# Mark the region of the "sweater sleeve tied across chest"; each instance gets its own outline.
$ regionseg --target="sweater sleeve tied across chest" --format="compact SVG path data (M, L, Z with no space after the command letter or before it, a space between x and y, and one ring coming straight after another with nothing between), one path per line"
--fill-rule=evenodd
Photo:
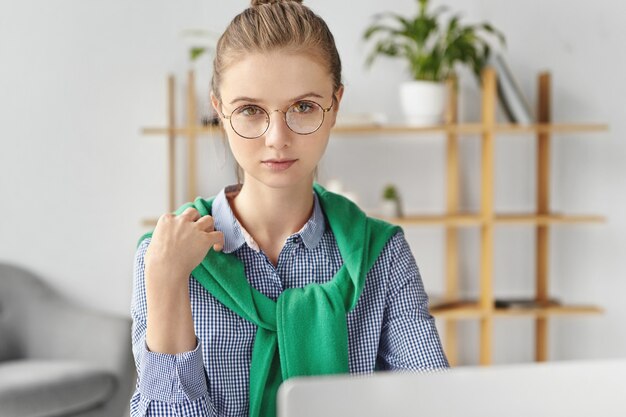
M346 198L328 191L316 183L314 188L335 238L344 264L331 280L322 284L310 284L304 287L285 289L275 302L250 285L245 275L243 262L234 255L210 250L200 264L192 271L192 275L204 288L229 309L257 326L250 372L250 417L272 417L276 415L276 393L282 381L297 376L349 373L348 350L348 336L346 316L356 305L364 286L366 276L387 242L401 228L376 219L370 218L352 202ZM194 201L184 204L175 211L178 216L188 207L194 207L201 216L210 215L213 199L206 200L199 197ZM140 238L138 245L146 238L153 236L151 231Z

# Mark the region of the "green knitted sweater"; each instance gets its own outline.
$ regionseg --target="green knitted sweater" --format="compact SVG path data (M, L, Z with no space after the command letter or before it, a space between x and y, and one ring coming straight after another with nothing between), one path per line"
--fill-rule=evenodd
M302 288L292 288L284 290L275 302L250 286L245 274L243 263L233 254L227 254L210 250L202 261L192 272L193 277L220 302L237 314L257 326L250 371L250 417L274 417L276 413L276 393L282 381L297 376L348 373L348 338L346 314L354 308L363 289L367 273L373 265L387 242L400 228L377 219L370 218L353 203L344 197L327 191L316 182L314 188L334 236L344 264L331 280L323 284L310 284ZM187 203L176 209L175 214L179 214L189 207L195 207L202 216L211 214L213 198L206 200L199 197L193 202ZM140 238L138 245L146 238L152 236L151 231Z

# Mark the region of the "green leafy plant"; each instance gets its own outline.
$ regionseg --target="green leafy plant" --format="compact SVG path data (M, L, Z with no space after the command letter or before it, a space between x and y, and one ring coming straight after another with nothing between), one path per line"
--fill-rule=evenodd
M395 186L390 184L384 187L383 192L383 199L387 200L398 201L399 198L397 190Z
M489 38L494 37L498 39L501 45L505 46L505 38L503 34L488 23L469 25L462 25L460 15L452 15L446 24L442 24L443 16L449 9L442 6L432 11L428 11L428 0L418 0L419 12L410 18L391 12L374 15L374 21L366 30L363 35L365 41L376 42L366 61L367 66L371 66L377 56L382 55L404 58L408 61L412 77L416 80L442 81L454 74L456 64L468 65L478 77L486 64L491 53Z
M205 54L213 55L215 51L215 47L219 34L214 32L200 29L188 29L183 31L181 35L185 38L187 38L190 44L188 52L190 61L195 61L201 56Z

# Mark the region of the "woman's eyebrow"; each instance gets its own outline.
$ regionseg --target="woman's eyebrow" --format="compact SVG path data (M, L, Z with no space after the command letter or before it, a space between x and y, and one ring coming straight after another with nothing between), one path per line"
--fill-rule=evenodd
M243 101L257 103L261 101L259 100L254 98L242 96L240 97L238 97L232 100L229 104L233 104L240 101Z
M290 101L294 102L305 98L311 97L320 98L324 98L323 96L317 93L313 92L308 92L308 93L300 95L291 99Z
M302 99L311 97L320 98L324 98L323 96L317 93L313 92L310 92L306 93L290 99L289 102L294 102ZM232 100L229 104L233 104L240 101L244 101L253 103L257 103L262 102L262 100L250 97L242 96L241 96Z

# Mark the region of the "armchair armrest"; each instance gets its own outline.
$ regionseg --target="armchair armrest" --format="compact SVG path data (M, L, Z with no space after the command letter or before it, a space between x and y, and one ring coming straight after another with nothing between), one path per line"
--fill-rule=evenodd
M128 367L133 367L131 347L131 317L117 316L83 307L65 299L48 287L42 286L35 293L33 302L27 311L29 325L24 330L25 351L27 357L47 359L74 359L97 363L118 374Z

